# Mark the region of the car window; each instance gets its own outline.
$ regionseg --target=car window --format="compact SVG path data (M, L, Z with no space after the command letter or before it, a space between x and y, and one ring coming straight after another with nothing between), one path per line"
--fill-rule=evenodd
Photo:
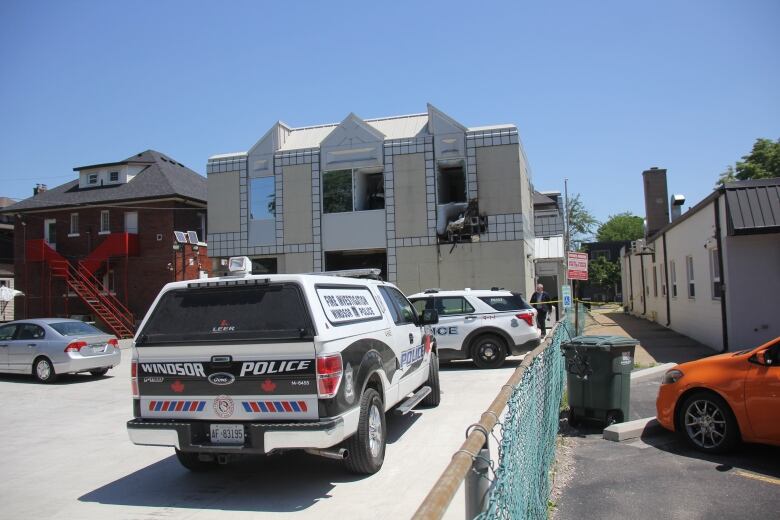
M396 324L412 323L412 324L416 323L416 314L414 308L409 302L404 295L394 288L386 286L380 287L380 291L389 307L395 306L396 312L392 313Z
M78 321L71 321L69 322L63 322L51 323L48 325L61 335L66 336L93 335L106 334L90 324Z
M16 331L17 327L16 323L11 325L7 325L0 327L0 341L7 341L13 339L14 334Z
M468 302L464 297L438 297L435 299L436 305L436 309L439 315L443 316L465 314L474 313L475 309Z
M497 311L507 311L531 309L531 307L519 294L514 294L509 296L500 295L481 297L479 299Z
M23 324L19 324L19 329L17 335L17 339L24 340L36 339L40 339L44 338L45 334L44 329L38 325L25 323Z
M780 365L780 345L776 345L766 351L766 359L771 360L774 367Z
M430 304L432 300L429 298L421 298L415 299L410 300L416 311L418 315L421 315L424 309L428 308L432 308Z

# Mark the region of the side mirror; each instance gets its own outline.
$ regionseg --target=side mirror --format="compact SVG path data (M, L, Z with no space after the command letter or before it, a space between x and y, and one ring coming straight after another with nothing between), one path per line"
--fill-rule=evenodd
M438 312L433 309L426 309L422 311L422 316L420 322L421 325L434 325L438 323L439 319Z
M752 355L748 360L750 362L758 365L765 366L773 366L773 359L767 356L767 351L760 351Z

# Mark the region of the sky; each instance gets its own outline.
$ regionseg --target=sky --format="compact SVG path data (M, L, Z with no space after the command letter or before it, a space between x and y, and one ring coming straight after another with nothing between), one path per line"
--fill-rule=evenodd
M340 122L351 111L364 118L425 112L428 101L466 126L511 123L518 125L537 191L563 190L566 177L570 194L577 193L600 222L621 211L644 215L641 172L653 165L668 169L669 193L683 193L691 206L706 196L727 166L749 152L757 137L780 139L780 4L777 0L603 1L395 1L391 2L305 1L75 1L0 0L0 195L18 199L29 197L36 182L56 186L76 178L72 167L120 160L152 147L204 175L209 155L248 150L278 119L295 126Z

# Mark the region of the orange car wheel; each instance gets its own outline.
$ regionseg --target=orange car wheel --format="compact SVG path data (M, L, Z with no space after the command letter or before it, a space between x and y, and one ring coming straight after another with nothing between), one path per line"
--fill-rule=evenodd
M678 412L678 430L693 447L701 451L713 453L721 453L732 449L740 437L737 423L731 410L726 401L716 394L706 391L698 391L688 396L684 401Z

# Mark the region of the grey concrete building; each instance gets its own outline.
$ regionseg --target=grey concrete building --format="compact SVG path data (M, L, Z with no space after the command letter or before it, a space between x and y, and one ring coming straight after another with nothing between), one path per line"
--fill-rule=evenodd
M385 277L409 293L431 287L454 288L502 286L529 294L533 283L533 208L529 169L516 125L501 125L467 128L429 104L427 113L364 120L351 113L341 123L297 128L278 122L246 152L216 155L208 159L209 253L219 259L241 254L252 258L257 272L306 272L365 267L380 267Z

